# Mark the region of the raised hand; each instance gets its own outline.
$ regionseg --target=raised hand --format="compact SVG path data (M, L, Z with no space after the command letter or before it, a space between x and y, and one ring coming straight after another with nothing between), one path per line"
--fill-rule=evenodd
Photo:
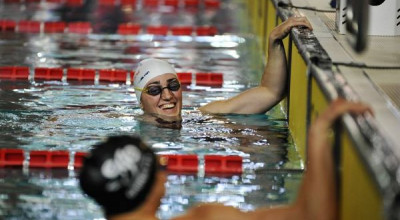
M274 28L270 34L270 42L272 43L277 40L281 40L285 38L293 27L305 27L311 30L313 29L310 23L306 17L291 17L289 18L278 26Z

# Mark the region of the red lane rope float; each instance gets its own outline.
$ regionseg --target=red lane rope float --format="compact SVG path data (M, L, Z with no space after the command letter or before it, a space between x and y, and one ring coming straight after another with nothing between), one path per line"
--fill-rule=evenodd
M28 67L16 66L3 66L5 67L0 67L0 79L9 79L13 80L20 79L28 80L29 78L29 69Z
M130 79L133 83L134 79L135 71L131 71L129 77L130 75Z
M199 5L199 0L184 0L184 3L185 7L197 8Z
M140 24L130 23L123 23L118 25L117 33L121 35L135 35L139 34L140 30L141 30L141 26Z
M161 26L147 26L147 28L146 29L148 34L160 35L164 35L164 36L168 34L169 27L164 25L159 25Z
M100 81L119 82L126 82L127 80L127 75L128 71L124 70L114 69L102 69L104 70L99 70L99 79Z
M75 68L68 68L67 71L67 80L71 80L86 81L94 81L96 73L94 69Z
M61 68L52 68L38 67L37 69L36 67L34 73L35 71L34 79L37 80L62 80L63 74L63 69Z
M193 27L189 26L174 26L170 28L171 30L172 35L178 36L187 35L192 35L193 29Z
M19 0L4 0L4 3L21 3L21 1Z
M178 7L179 3L179 1L177 0L164 0L164 4L167 6L169 6Z
M66 24L67 23L59 21L61 22L44 22L44 32L47 33L63 33L65 31L66 27Z
M68 24L68 32L70 33L87 34L88 34L92 32L92 28L90 23L88 22L72 22Z
M207 9L208 8L215 8L213 9L218 8L220 7L220 0L205 0L204 3Z
M223 82L223 74L221 73L196 73L196 84L198 85L217 86L222 86Z
M199 36L213 36L217 34L217 28L213 26L200 26L196 28L196 35Z
M0 167L23 167L25 160L30 168L62 168L67 169L71 164L75 168L81 168L84 160L88 153L86 152L72 152L61 150L54 151L46 150L34 150L29 152L29 160L26 161L25 155L28 155L21 149L10 149L4 148L0 150ZM207 174L241 174L243 171L242 164L243 166L243 161L242 157L235 155L229 155L225 156L219 155L204 155L204 172ZM196 173L199 171L199 167L200 161L198 156L194 154L172 155L168 154L166 155L160 155L160 157L167 158L167 170L173 172Z
M198 172L198 168L199 160L197 155L161 155L161 157L164 157L168 159L167 168L167 170L177 172L187 172L194 173Z
M242 165L243 161L241 157L239 156L231 156L209 155L205 155L204 157L205 169L205 173L213 173L228 174L232 174L241 173L242 171Z
M68 6L73 7L78 7L83 5L84 1L82 0L67 0L66 3Z
M21 149L0 149L0 167L8 167L23 166L24 159L25 159L24 155L24 151Z
M20 20L18 23L18 30L19 32L32 33L40 33L41 31L41 22L37 21L24 20Z
M181 84L191 84L192 82L192 73L190 72L178 72L177 75L179 80Z
M86 157L88 153L86 152L76 152L74 156L74 168L81 168L83 165L84 158Z
M158 0L144 0L143 5L146 7L157 7L159 5L160 1Z
M16 27L16 22L11 20L0 20L0 31L15 31Z
M30 157L29 162L29 167L34 168L68 168L69 162L69 152L67 151L30 151L29 156Z
M45 0L45 2L52 3L62 3L65 1L63 0Z
M112 6L116 5L116 0L99 0L98 3L99 5L106 6Z
M135 6L137 2L136 0L120 0L120 4L124 6Z

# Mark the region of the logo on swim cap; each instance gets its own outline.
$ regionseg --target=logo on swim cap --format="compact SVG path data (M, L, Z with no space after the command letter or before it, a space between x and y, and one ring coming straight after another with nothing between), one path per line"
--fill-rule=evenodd
M176 75L176 72L174 68L167 62L159 59L149 58L151 59L146 59L140 62L135 72L134 81L135 95L136 93L137 100L140 105L141 101L141 94L142 94L141 90L143 90L147 83L152 79L156 77L164 74L171 73Z
M125 147L115 150L114 157L106 160L101 167L101 171L104 177L111 179L116 179L106 184L107 190L111 192L116 191L123 187L127 187L126 194L127 198L132 198L142 189L144 184L146 184L149 174L148 170L150 170L152 161L148 155L144 155L140 152L136 146L130 145L126 145ZM139 172L139 164L141 167L142 172Z
M131 211L142 204L150 192L155 179L156 167L156 157L152 150L142 142L140 138L128 136L116 136L110 138L105 142L95 146L91 151L89 155L85 160L79 176L81 188L87 194L97 201L105 210L108 215L118 214Z
M145 76L149 74L151 72L147 71L140 79L139 84L145 77Z

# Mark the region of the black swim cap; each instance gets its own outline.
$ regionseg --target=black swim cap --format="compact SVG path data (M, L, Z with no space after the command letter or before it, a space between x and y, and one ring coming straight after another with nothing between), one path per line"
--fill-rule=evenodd
M143 203L151 190L154 182L156 170L156 157L152 150L137 137L125 136L115 136L110 138L105 142L95 146L84 161L79 177L82 190L99 203L104 209L107 216L128 212L132 211Z

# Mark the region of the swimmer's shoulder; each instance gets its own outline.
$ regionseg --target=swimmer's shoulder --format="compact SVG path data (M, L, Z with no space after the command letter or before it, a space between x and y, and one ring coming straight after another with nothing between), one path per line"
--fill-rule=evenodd
M222 205L224 204L212 203L206 203L194 207L188 210L184 215L171 219L172 220L219 220L223 219L236 220L241 220L245 219L246 215L245 213L233 207L227 206Z

